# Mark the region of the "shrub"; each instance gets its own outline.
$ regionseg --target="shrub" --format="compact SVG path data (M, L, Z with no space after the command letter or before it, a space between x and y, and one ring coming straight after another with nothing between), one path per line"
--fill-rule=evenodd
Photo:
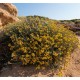
M8 37L9 35L12 41L12 43L9 43L8 46L9 46L12 53L12 60L18 61L22 63L23 65L32 64L36 65L36 68L39 69L42 67L44 70L45 66L50 66L51 64L56 65L61 61L64 59L67 54L71 54L72 51L76 48L77 48L78 44L78 40L75 34L67 29L65 28L61 25L60 24L58 25L56 21L51 20L47 18L47 19L43 17L33 16L32 17L28 17L27 16L26 21L22 21L17 23L7 25L6 29L5 29L6 31L5 32Z

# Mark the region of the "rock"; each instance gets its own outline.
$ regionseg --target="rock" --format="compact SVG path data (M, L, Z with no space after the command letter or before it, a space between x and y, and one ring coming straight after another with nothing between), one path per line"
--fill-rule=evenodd
M0 3L0 26L3 26L9 23L16 22L20 20L17 18L17 13L18 13L17 9L13 4L7 3Z

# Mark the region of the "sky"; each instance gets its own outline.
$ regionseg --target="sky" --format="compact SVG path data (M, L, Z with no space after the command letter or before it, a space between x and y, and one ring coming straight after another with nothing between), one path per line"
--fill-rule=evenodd
M67 20L76 19L80 19L80 3L12 3L17 7L18 11L18 16L34 16L35 15L47 17L51 19L62 20Z

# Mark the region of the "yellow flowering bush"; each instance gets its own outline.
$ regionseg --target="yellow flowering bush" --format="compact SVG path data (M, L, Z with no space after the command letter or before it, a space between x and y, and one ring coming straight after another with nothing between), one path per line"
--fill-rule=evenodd
M78 40L75 34L62 26L62 25L59 24L58 26L57 21L51 20L47 18L36 16L31 16L27 17L25 21L20 21L20 22L7 25L6 29L5 29L6 31L5 32L7 36L9 36L12 42L7 45L9 46L12 53L12 60L21 62L24 65L31 64L36 65L36 69L40 69L42 66L42 69L45 69L46 66L50 66L51 64L56 65L60 62L58 61L62 61L65 56L69 53L71 54L72 51L76 48L77 48L78 44Z

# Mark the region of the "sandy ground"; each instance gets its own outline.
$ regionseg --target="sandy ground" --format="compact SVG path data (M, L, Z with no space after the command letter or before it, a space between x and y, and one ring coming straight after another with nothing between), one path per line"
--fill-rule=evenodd
M23 67L19 65L15 64L16 65L8 66L3 68L1 74L0 72L0 77L12 77L10 76L15 77L45 77L49 76L49 77L53 76L52 71L50 69L44 70L35 70L35 67L33 66L34 67L30 66L25 66Z
M63 76L72 77L80 77L80 49L77 49L72 53L70 61L68 65L64 71L63 72ZM78 38L80 42L80 37L78 37Z
M23 76L26 77L51 77L55 76L56 72L55 71L55 75L54 73L51 69L41 70L35 70L35 68L31 66L27 66L23 67L18 65L9 65L11 66L4 67L1 72L0 75L2 77L8 77L6 76L11 77L9 76L16 77L20 77L18 76L23 77ZM63 75L62 73L63 77L80 77L80 49L77 49L72 53L71 58L68 65L67 66L64 70L62 70ZM78 37L79 39L80 41L80 37Z
M71 57L70 61L65 70L63 70L63 76L70 77L80 77L80 50L78 49L77 49L75 54L74 52L71 56Z

